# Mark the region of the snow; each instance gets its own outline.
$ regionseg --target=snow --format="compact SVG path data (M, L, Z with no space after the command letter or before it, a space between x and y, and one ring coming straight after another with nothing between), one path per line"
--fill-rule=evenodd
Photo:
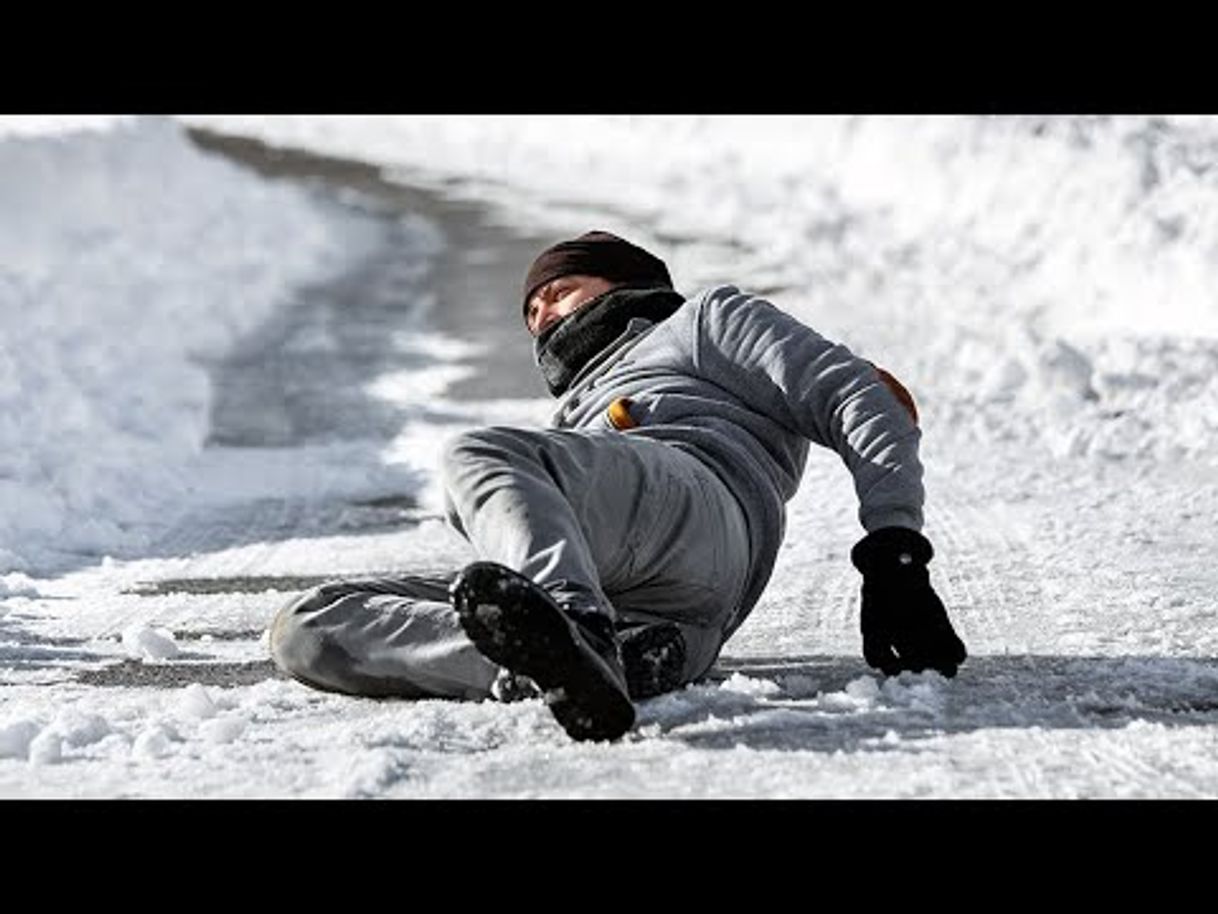
M160 759L168 755L171 751L172 737L166 729L160 726L152 726L139 733L134 742L132 748L133 755L150 760Z
M209 719L215 717L218 711L205 688L201 685L194 683L183 689L177 707L184 714L188 716L203 719Z
M0 118L0 796L400 797L1212 797L1218 794L1218 544L1211 529L1218 510L1218 179L1218 118L1208 117L314 117ZM360 383L401 421L383 442L320 439L293 446L208 447L209 368L377 246L386 230L296 183L265 180L188 142L185 123L378 164L399 181L485 205L500 224L557 239L594 226L622 232L664 257L683 291L723 280L761 291L806 322L893 371L915 393L923 419L932 579L971 651L959 675L878 676L858 656L857 577L846 556L859 531L848 477L829 455L813 455L769 589L706 682L640 704L637 728L614 746L572 744L541 703L369 702L312 690L267 671L267 622L301 577L449 566L468 554L443 523L434 461L446 434L485 422L543 423L551 404L543 400L450 401L445 392L475 371L481 344L413 325L394 342L403 362ZM422 227L403 224L404 283L427 313L428 264L441 245ZM409 494L411 525L364 528L328 506ZM220 548L191 531L201 514L247 533ZM334 338L309 330L290 343L303 355L332 351ZM188 582L248 578L246 590L211 593ZM139 588L165 579L187 583L153 596ZM124 663L129 681L88 680ZM206 678L218 663L233 671L222 686Z
M149 659L168 659L178 656L180 650L171 632L165 629L154 629L142 624L137 623L127 627L122 633L121 641L129 656L134 658Z
M137 553L145 544L133 528L188 496L192 484L180 468L205 442L210 392L202 362L220 355L287 299L294 288L326 274L355 243L296 188L262 182L191 146L173 122L119 120L106 130L45 133L0 139L0 451L0 572L38 572L88 557Z
M722 280L782 291L782 304L823 331L894 366L929 402L956 401L944 424L979 424L972 407L976 396L1005 408L987 411L975 437L988 442L996 432L1076 454L1207 457L1218 422L1218 312L1211 293L1218 279L1218 185L1209 169L1218 147L1214 119L1132 118L786 117L191 117L191 122L255 134L277 143L368 159L399 170L401 176L509 206L514 218L561 236L592 223L628 233L666 259L687 288ZM1088 395L1091 385L1102 385L1110 396L1101 403ZM1049 426L1028 428L1031 415Z
M30 746L37 735L41 732L41 728L35 720L16 720L0 726L0 757L26 758L29 753Z

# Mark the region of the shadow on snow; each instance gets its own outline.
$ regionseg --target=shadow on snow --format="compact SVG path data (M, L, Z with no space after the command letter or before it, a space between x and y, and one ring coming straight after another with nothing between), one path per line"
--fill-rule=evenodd
M766 658L721 658L704 682L639 704L639 728L652 727L660 737L703 748L736 748L802 751L886 751L903 741L996 728L1114 729L1140 721L1172 726L1212 725L1218 721L1218 659L1129 656L1106 657L1017 655L971 657L952 681L931 672L885 679L858 658L810 655Z

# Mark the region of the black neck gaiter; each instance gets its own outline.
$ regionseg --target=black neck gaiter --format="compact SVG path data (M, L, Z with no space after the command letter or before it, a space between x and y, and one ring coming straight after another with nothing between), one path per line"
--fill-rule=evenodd
M639 317L658 323L670 316L685 302L683 296L669 288L634 288L618 287L589 300L575 311L550 325L535 341L534 348L536 362L552 395L561 396L583 368L624 332L630 319Z

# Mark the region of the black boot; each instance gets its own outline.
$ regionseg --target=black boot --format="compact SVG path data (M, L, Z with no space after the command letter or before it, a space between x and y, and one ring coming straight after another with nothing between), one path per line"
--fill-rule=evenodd
M686 653L683 637L678 626L667 621L640 625L618 630L617 635L620 644L622 661L629 697L636 702L675 690L684 684L683 676ZM545 694L529 677L517 674L503 667L490 688L492 698L505 703L542 698Z
M506 567L493 562L475 562L466 567L452 584L450 598L465 631L481 654L518 676L530 677L544 693L551 712L571 737L578 740L614 740L633 727L634 715L612 621L605 615L593 613L567 614L544 588Z
M625 629L618 633L629 695L635 702L678 689L684 683L683 675L686 656L685 642L678 626L670 622L658 622Z

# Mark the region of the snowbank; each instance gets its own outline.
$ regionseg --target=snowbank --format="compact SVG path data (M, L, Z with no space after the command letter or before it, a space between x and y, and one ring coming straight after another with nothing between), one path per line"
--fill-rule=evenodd
M929 427L949 429L974 447L1001 437L1063 457L1211 460L1218 413L1218 206L1218 117L945 117L607 116L189 117L195 124L399 168L404 181L444 183L446 189L510 206L511 217L556 233L597 225L625 232L669 260L681 288L729 280L767 293L814 326L893 368L918 394Z
M43 570L68 555L116 553L140 546L131 524L149 518L189 490L190 482L177 468L183 458L199 450L207 431L209 387L199 361L217 356L282 303L295 286L317 279L339 263L345 241L312 201L297 188L262 180L194 147L176 122L153 119L16 118L0 120L0 503L0 572Z

